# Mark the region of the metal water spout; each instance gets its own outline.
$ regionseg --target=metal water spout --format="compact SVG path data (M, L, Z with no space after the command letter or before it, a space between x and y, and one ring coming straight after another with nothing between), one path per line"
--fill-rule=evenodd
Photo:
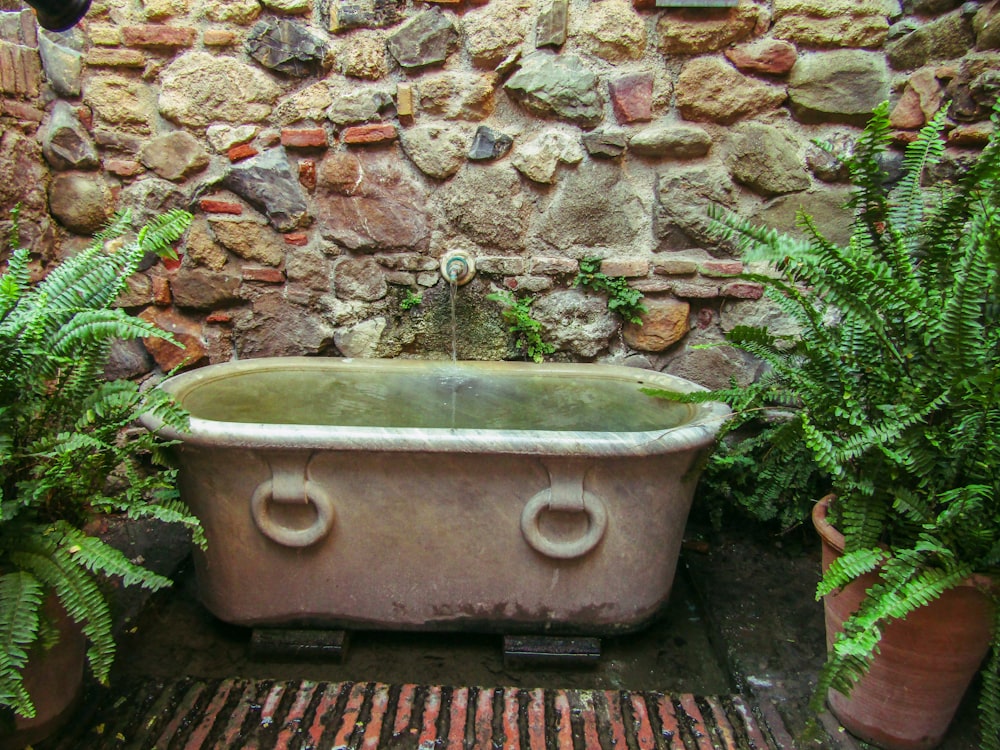
M59 32L67 30L80 21L87 12L92 0L26 0L27 4L35 10L39 25L48 30Z
M440 263L441 273L448 282L455 285L463 285L472 279L476 272L474 256L468 251L457 249L448 252L441 259Z

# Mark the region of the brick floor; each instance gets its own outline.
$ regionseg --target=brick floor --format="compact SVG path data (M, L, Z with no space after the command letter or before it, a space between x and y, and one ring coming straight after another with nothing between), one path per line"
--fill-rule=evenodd
M703 696L626 691L453 687L367 682L288 682L236 679L202 681L187 678L167 681L150 680L118 686L84 707L74 725L37 750L104 750L116 747L130 750L269 749L314 750L399 748L463 750L475 748L617 750L778 750L772 731L740 696Z

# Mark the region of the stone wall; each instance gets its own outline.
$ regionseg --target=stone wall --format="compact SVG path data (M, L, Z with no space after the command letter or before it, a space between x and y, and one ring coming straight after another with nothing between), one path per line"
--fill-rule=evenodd
M267 355L448 356L451 350L449 294L435 260L454 247L473 251L480 274L457 295L459 357L516 357L490 291L503 288L534 298L532 311L562 359L616 361L663 369L710 384L753 377L752 365L725 348L695 349L737 323L770 316L758 287L730 278L743 267L730 249L706 232L706 207L717 203L774 226L789 228L802 207L834 238L844 238L846 185L840 163L811 140L846 148L878 102L890 99L899 142L905 142L941 106L949 108L949 150L942 177L973 156L989 135L988 109L1000 89L1000 1L912 0L529 0L97 0L80 26L63 35L37 31L32 14L5 0L0 13L0 210L22 202L25 232L44 264L79 249L115 209L130 207L140 219L174 206L196 214L178 267L152 263L123 304L175 332L188 348L122 351L119 365L126 374L173 367L185 356L198 363ZM572 286L580 259L595 256L645 294L645 325L622 325L600 296ZM404 311L401 300L414 292L424 301Z

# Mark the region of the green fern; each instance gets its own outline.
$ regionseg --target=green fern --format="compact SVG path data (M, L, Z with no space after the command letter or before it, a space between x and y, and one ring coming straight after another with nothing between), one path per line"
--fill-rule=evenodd
M191 220L189 213L173 211L152 221L129 240L130 215L119 213L85 250L55 266L38 284L30 284L28 249L14 248L0 280L0 446L0 580L0 706L29 717L35 710L22 682L22 671L34 644L50 644L57 631L45 618L44 595L52 593L88 639L88 663L98 680L106 682L114 654L111 614L100 583L106 578L157 590L170 582L134 564L120 552L79 529L95 513L116 512L136 518L149 517L188 526L196 543L205 543L199 524L177 500L173 471L164 467L164 443L148 432L127 431L143 413L154 412L178 430L186 426L186 414L157 388L144 391L134 381L106 381L103 376L112 341L153 337L172 340L168 333L113 306L147 252L166 254Z
M877 569L880 578L834 644L819 681L814 704L819 709L829 688L847 693L868 667L885 625L925 605L976 572L1000 581L1000 202L1000 103L993 112L994 135L974 164L953 183L927 184L927 168L942 159L945 114L936 115L906 150L902 178L890 185L882 166L892 140L886 103L878 108L847 162L854 184L852 237L844 246L826 240L807 215L798 217L802 236L789 237L718 209L711 214L717 234L742 249L747 261L767 262L776 272L752 277L801 332L791 341L758 329L736 328L726 341L762 360L768 374L744 390L723 389L698 398L720 398L735 408L727 442L706 470L749 493L741 502L771 514L774 500L818 485L837 494L831 521L845 535L846 556L828 570L817 592L820 596ZM1000 688L996 674L1000 636L995 630L982 703L983 749L1000 750ZM782 426L764 425L763 432L733 447L733 434L775 408L786 414ZM752 454L756 467L734 460ZM783 470L791 461L800 464L797 474ZM756 484L738 473L749 472Z

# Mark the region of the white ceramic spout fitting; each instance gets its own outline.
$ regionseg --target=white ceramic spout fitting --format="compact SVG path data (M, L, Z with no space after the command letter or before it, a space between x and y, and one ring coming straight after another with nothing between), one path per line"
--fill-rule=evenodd
M448 252L441 258L440 265L441 273L448 282L458 285L463 285L472 279L476 272L474 256L468 251L455 249Z

